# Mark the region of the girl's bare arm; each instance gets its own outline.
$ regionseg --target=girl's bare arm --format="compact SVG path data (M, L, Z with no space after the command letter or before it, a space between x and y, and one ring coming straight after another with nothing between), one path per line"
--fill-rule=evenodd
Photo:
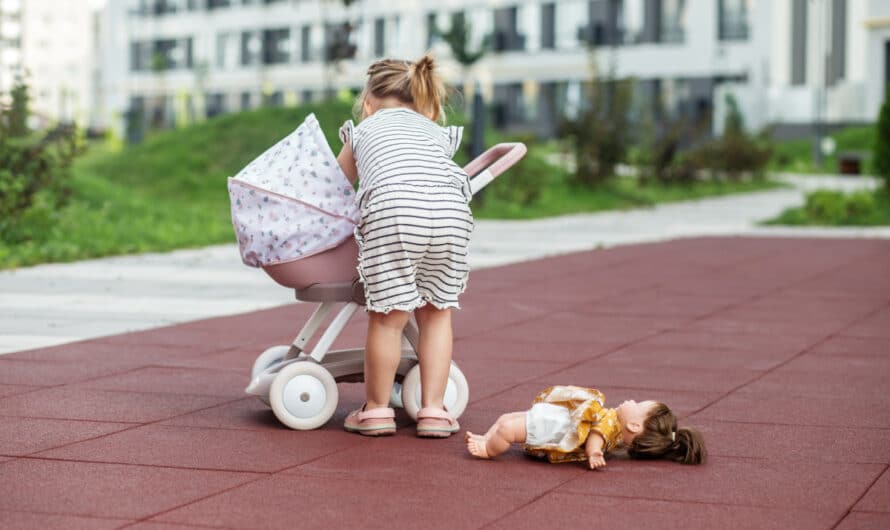
M358 177L356 165L351 147L349 143L343 144L343 146L337 158L337 160L342 170L352 184L355 184Z

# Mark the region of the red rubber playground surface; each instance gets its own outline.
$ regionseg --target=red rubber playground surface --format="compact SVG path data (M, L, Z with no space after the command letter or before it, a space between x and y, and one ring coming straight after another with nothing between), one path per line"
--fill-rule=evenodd
M711 455L707 464L699 467L610 457L606 469L594 473L577 464L551 465L526 458L517 447L494 462L475 460L466 453L461 435L445 440L418 439L402 411L396 436L372 440L342 431L345 414L362 403L362 386L342 383L338 412L323 429L301 432L284 429L261 402L242 393L253 358L267 346L290 342L312 307L302 304L0 356L0 527L5 528L475 528L843 528L890 528L890 242L877 240L701 238L586 252L474 272L455 322L455 358L470 382L471 396L462 427L481 432L501 413L525 408L536 392L550 384L580 384L602 389L611 405L627 398L663 400L703 433ZM365 318L353 320L336 347L361 345Z

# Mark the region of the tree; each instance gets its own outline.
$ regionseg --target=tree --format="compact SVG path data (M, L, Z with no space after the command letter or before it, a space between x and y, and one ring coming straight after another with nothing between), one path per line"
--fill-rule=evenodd
M616 165L625 159L628 152L630 124L629 113L632 97L632 79L617 80L611 72L606 76L600 76L594 61L592 79L585 87L583 99L585 103L574 119L566 119L562 125L563 134L573 139L576 163L576 182L588 185L596 185L605 181L614 173Z
M489 48L491 35L484 37L478 49L471 52L470 45L472 29L463 12L452 13L451 26L447 32L441 32L435 27L434 32L440 36L450 48L453 57L462 66L462 78L466 81L473 65L483 57ZM479 156L484 150L484 103L477 82L474 92L473 104L471 108L471 119L472 123L470 149L471 159Z
M876 126L876 131L874 149L874 168L876 175L884 179L884 189L886 193L890 194L890 87L888 87L886 96L879 112L878 120Z
M29 89L28 85L24 83L21 78L17 78L13 87L10 93L12 100L11 104L8 110L4 112L3 120L6 131L9 136L18 137L25 136L29 133L28 124L29 110L28 105L30 100Z

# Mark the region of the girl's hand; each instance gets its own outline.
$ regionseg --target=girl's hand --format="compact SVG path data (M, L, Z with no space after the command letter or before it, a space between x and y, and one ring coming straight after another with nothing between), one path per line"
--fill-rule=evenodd
M602 451L593 451L588 456L588 461L590 469L594 470L606 466L606 463Z

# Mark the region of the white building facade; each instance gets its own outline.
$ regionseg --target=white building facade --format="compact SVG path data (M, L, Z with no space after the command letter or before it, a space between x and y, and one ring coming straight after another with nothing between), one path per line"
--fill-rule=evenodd
M715 132L721 126L726 92L737 97L750 129L776 124L806 128L816 122L843 124L874 121L890 74L890 0L356 0L347 7L337 0L109 0L100 25L101 82L97 87L97 113L102 121L117 128L126 114L138 109L148 122L168 126L184 114L191 118L256 107L262 104L285 105L311 101L334 89L362 87L366 67L378 57L413 58L432 48L445 67L447 81L469 89L478 80L499 125L552 133L561 113L579 104L581 84L590 80L592 55L602 72L637 79L635 97L641 106L666 114L684 114L693 119L706 119ZM455 62L432 28L447 30L457 15L472 24L471 49L488 37L492 49L468 71ZM322 60L328 45L336 40L344 23L350 24L349 42L355 46L355 57L331 64Z
M21 0L0 0L0 105L9 104L9 94L16 81L23 73L22 65L21 10Z
M97 105L96 20L98 4L96 0L84 1L50 0L0 0L0 94L7 103L9 91L18 78L29 86L29 108L39 126L59 121L76 121L85 126Z

